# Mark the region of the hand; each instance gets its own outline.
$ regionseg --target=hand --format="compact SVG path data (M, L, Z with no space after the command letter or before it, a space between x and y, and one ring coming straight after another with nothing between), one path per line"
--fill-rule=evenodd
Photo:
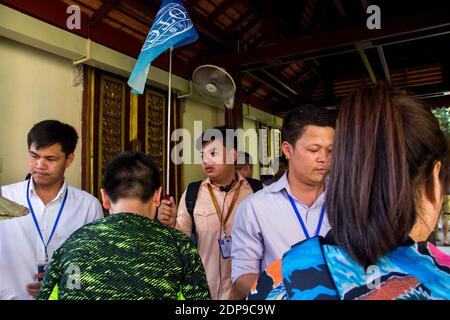
M161 203L160 207L158 209L157 217L160 223L167 226L174 227L175 227L176 223L177 210L173 197L170 197L169 200L162 200Z
M45 273L41 273L37 274L34 274L33 277L34 278L38 280L38 282L34 282L27 285L26 287L28 294L29 294L34 298L36 299L37 295L38 295L41 284L41 282L40 281L44 279Z

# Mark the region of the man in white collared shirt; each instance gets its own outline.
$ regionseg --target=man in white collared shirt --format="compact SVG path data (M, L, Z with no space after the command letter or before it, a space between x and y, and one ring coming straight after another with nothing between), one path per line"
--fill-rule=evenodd
M65 170L70 166L74 159L74 153L78 138L76 131L73 127L54 120L47 120L36 124L28 133L29 167L32 179L2 187L1 191L3 196L30 209L30 215L0 222L0 299L31 299L37 295L44 273L38 272L38 265L42 268L50 261L53 253L71 234L79 228L103 216L103 212L99 201L91 195L81 190L68 185L64 177Z
M329 170L334 133L335 115L331 112L305 106L296 109L284 118L282 131L283 137L282 150L288 161L288 170L278 181L250 196L239 205L236 214L232 233L233 243L231 256L232 262L232 280L235 286L243 295L247 295L259 274L269 264L280 257L296 243L315 236L325 236L330 228L325 212L325 180Z

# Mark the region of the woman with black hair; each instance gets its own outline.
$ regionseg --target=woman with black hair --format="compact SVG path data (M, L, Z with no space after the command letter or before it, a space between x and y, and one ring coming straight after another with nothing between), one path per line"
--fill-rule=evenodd
M343 103L338 116L326 203L327 213L333 231L324 238L318 237L298 243L280 259L270 266L261 274L248 299L450 299L450 258L426 241L436 225L443 202L443 196L448 184L449 148L448 141L430 110L410 96L394 91L381 84L373 88L365 88L354 93Z

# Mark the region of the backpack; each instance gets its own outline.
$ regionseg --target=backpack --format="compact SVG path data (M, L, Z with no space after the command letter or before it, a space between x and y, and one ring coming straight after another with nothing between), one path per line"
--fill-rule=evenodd
M195 232L196 234L194 215L194 210L197 197L198 191L202 182L203 181L197 181L189 184L187 188L185 200L186 206L192 221L192 234L191 238L195 245ZM262 183L258 180L250 178L245 178L251 187L254 194L255 193L263 188Z

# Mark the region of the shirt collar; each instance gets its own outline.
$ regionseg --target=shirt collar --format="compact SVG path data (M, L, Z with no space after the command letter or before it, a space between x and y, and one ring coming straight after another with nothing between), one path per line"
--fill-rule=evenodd
M290 194L292 194L291 191L288 181L287 176L287 170L280 179L274 182L265 188L271 192L276 193L284 190L285 189Z
M67 182L64 177L64 181L62 186L58 192L56 196L52 201L52 202L55 200L63 197L65 191L68 187ZM34 181L32 177L30 179L30 186L29 191L30 195L34 195L38 197L37 193L36 193Z
M288 172L287 170L280 179L266 187L266 189L273 193L283 192L281 191L285 190L291 196L295 199L295 198L292 193L289 185L287 176ZM311 207L312 208L316 207L317 206L322 206L325 200L325 192L322 192ZM324 182L326 191L328 184L328 177L327 177Z
M247 180L241 175L237 172L236 173L236 174L238 178L238 183L235 183L231 189L230 191L233 191L238 185L247 183ZM212 183L209 177L203 181L202 184L205 185L209 184L210 185L218 190L220 189L216 186L216 185Z

